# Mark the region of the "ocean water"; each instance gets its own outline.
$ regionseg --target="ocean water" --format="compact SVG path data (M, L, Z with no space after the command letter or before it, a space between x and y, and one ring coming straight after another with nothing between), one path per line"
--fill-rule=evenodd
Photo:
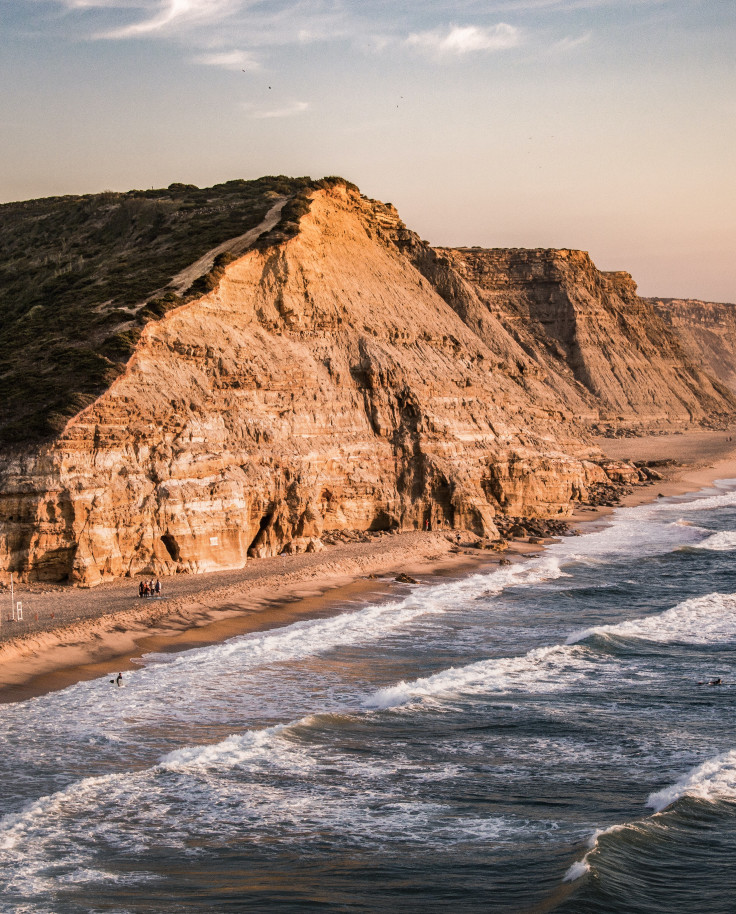
M147 655L119 690L106 677L0 709L0 911L45 914L88 912L513 912L731 914L736 910L736 650L736 480L700 493L615 512L610 525L561 542L527 563L437 584L406 587L397 597L352 604L333 617L302 622L177 654Z

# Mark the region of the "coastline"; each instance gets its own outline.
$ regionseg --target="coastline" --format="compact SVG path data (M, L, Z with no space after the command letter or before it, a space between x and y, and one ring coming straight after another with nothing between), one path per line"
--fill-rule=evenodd
M137 668L136 659L151 651L170 652L221 642L235 636L339 613L347 604L400 595L406 586L393 578L403 572L427 584L437 577L462 575L496 567L503 556L518 562L556 540L547 537L543 545L514 540L503 555L470 547L476 536L462 535L459 550L447 532L380 534L365 542L329 547L319 554L281 557L253 561L243 569L163 580L164 597L160 600L136 598L137 579L121 579L90 590L57 586L21 585L17 592L25 604L34 629L15 636L11 623L3 622L0 637L0 703L20 701L90 679ZM660 468L663 479L634 488L617 507L640 505L664 497L696 491L721 478L736 478L736 445L725 432L696 432L622 439L596 439L596 445L612 459L676 461ZM615 507L581 507L568 519L572 528L603 523Z
M331 547L316 555L305 554L252 561L243 569L163 580L162 599L137 598L138 579L120 579L89 590L67 587L23 588L16 592L31 609L29 614L41 613L35 629L13 638L12 623L3 622L0 646L0 704L22 700L72 685L76 682L136 668L136 659L148 652L171 652L217 643L240 634L280 627L297 621L340 613L347 603L364 602L375 596L388 597L406 592L406 584L393 580L401 573L419 577L425 584L434 577L458 576L499 561L497 554L455 546L448 533L410 532L377 537L371 542ZM508 553L528 552L536 548L527 544L513 544ZM8 591L0 599L10 600Z

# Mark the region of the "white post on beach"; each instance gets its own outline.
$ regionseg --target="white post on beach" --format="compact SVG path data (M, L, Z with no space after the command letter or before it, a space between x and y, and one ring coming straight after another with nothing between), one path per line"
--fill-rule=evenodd
M13 574L11 571L10 578L11 604L11 618L14 622L15 618L15 608L13 586Z
M19 601L16 605L16 621L22 621L23 619L22 602Z

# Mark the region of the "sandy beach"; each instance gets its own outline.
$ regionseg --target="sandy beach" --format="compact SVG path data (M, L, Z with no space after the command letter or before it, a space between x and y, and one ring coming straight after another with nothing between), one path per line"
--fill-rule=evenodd
M361 541L328 547L323 552L251 561L245 568L202 575L183 575L164 579L161 599L139 599L137 578L120 579L91 589L39 584L15 586L15 598L23 602L23 622L9 622L11 602L9 589L0 593L0 601L7 604L0 629L0 702L18 701L89 679L134 668L136 659L150 651L176 651L224 640L239 634L287 625L301 618L313 618L336 613L349 604L381 596L400 595L410 585L394 580L401 572L427 584L438 576L457 575L499 564L502 555L473 547L477 537L464 533L458 546L454 535L442 531L368 535ZM639 486L622 498L621 505L634 506L658 497L696 491L718 478L736 478L736 446L728 432L702 432L618 439L597 439L595 443L607 457L637 461L658 461L662 480ZM572 528L602 520L614 508L580 508L570 520ZM504 556L516 562L545 547L522 540L512 542Z

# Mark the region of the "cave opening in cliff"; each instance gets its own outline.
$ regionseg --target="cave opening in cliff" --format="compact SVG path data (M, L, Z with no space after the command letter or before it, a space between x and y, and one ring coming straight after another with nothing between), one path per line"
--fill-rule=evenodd
M397 519L392 515L384 510L380 510L374 517L368 528L370 532L385 531L390 531L398 529L399 523Z
M161 536L161 540L169 555L173 561L178 562L180 559L180 549L176 541L175 537L168 533Z
M264 514L259 523L259 528L248 547L247 554L250 554L250 550L255 548L258 540L264 530L268 527L272 520L274 512L272 510L265 514Z

